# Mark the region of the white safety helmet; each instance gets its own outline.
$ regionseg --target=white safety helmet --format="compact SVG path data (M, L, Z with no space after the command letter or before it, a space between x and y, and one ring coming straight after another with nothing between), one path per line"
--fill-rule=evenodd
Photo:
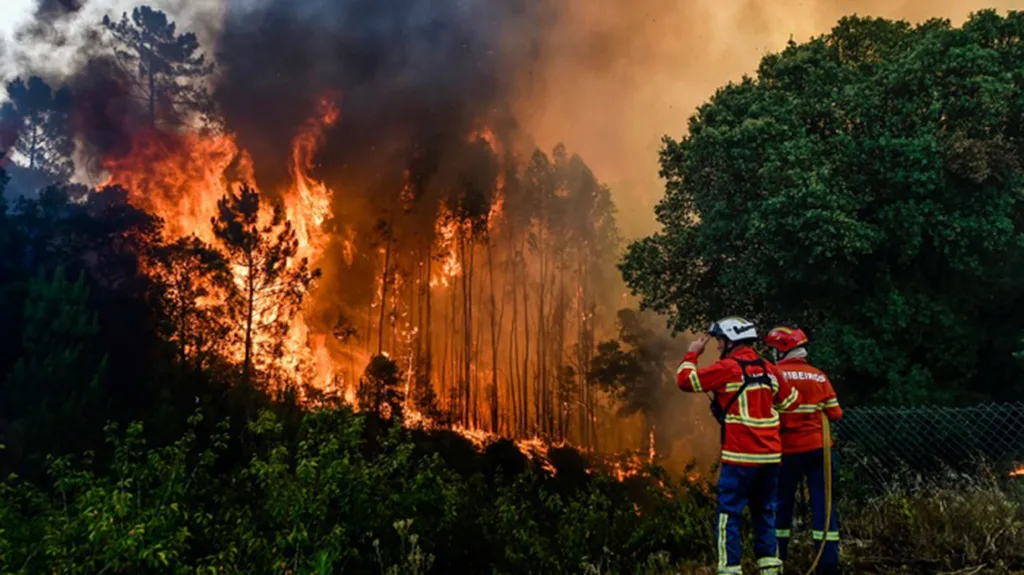
M736 344L754 341L758 339L756 327L753 323L741 317L735 316L718 320L713 323L707 332L713 337L724 339L731 343Z

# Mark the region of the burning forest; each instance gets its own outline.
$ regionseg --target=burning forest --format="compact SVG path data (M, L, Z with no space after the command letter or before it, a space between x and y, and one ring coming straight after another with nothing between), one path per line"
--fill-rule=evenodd
M35 130L75 148L75 175L92 186L86 201L124 196L132 207L156 218L160 231L156 245L140 254L139 266L157 286L154 299L165 315L160 329L182 364L201 369L232 365L241 381L272 390L291 390L308 403L332 398L384 415L400 408L408 424L537 441L566 442L587 450L637 449L653 458L659 397L670 388L672 353L664 353L648 390L627 398L613 360L605 357L603 374L594 367L601 341L616 337L624 290L616 265L621 245L610 191L580 157L562 147L540 151L517 125L514 109L553 15L550 6L528 7L517 2L422 5L417 3L317 2L299 7L291 1L273 0L256 4L229 1L210 51L160 11L145 6L105 18L71 73L59 80L71 103L4 130L13 147L9 160L46 174L46 164L36 160ZM40 18L71 18L74 8L40 11ZM664 445L679 437L669 425Z

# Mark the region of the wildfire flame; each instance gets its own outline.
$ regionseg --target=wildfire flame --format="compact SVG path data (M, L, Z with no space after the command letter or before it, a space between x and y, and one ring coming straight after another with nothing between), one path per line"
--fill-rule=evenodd
M1009 476L1012 477L1024 477L1024 464L1023 464L1010 471Z
M103 186L122 186L132 204L164 219L166 239L173 241L193 234L209 245L224 248L210 226L218 211L218 201L240 183L255 187L254 166L247 152L239 148L232 134L165 133L151 130L135 136L128 154L103 161L108 177ZM277 192L286 216L292 225L298 241L297 260L307 259L314 267L321 260L331 238L326 227L331 222L334 192L324 182L312 177L317 151L324 141L325 130L336 123L341 115L333 97L324 97L317 112L302 126L292 142L288 156L290 182ZM349 349L348 369L332 353L327 335L312 330L302 309L289 324L280 365L288 371L301 374L302 381L342 398L347 403L356 406L358 372L355 365L357 355L361 366L369 362L364 353ZM473 232L470 223L456 216L449 205L442 204L434 226L434 248L441 261L428 278L430 290L449 288L468 269L460 259L462 244ZM619 480L639 475L657 458L652 431L648 453L632 453L618 461L604 460L604 466ZM437 424L414 407L408 398L415 365L411 351L393 350L406 368L404 419L406 426L433 429ZM387 301L394 341L410 349L419 329L411 325L405 313L392 298ZM552 475L557 471L548 458L549 449L560 446L538 436L514 441L519 449ZM335 237L345 264L352 266L358 251L354 229L347 225L339 225ZM503 217L505 199L503 193L504 174L499 172L496 191L486 219L489 233ZM500 438L497 434L473 427L453 426L452 431L463 435L479 449ZM502 157L499 141L491 130L483 128L469 136L470 140L484 139L498 157ZM385 273L376 278L376 299L370 302L371 309L383 304ZM390 293L399 292L403 282L418 281L393 274L387 279ZM379 269L384 265L386 250L382 247L371 255ZM245 285L245 269L233 269L235 284ZM270 219L272 206L266 201L261 219ZM408 182L399 199L411 198L411 188ZM474 363L472 377L479 377ZM257 333L254 338L270 337ZM259 308L256 313L271 313Z
M234 186L242 184L254 186L254 169L248 153L239 149L232 135L213 136L186 132L170 133L148 130L135 137L127 155L105 159L104 168L109 175L103 186L120 186L128 192L128 199L135 206L157 215L164 220L167 239L173 241L193 234L212 246L223 247L212 231L211 220L217 213L217 203ZM328 241L324 225L330 216L332 192L324 183L309 176L316 150L322 141L324 129L338 120L339 112L332 99L324 98L316 117L310 119L292 142L289 170L293 181L280 193L285 213L295 230L298 246L295 260L307 259L315 264L321 257ZM327 389L335 382L336 370L326 345L326 337L311 332L301 312L290 324L281 365L287 371L295 372L304 366L312 371L312 381L316 387ZM244 286L246 272L240 268L233 268L235 285ZM267 201L259 219L269 221L272 208ZM266 309L257 308L256 315L266 318L274 313ZM267 336L257 333L254 337L258 341Z

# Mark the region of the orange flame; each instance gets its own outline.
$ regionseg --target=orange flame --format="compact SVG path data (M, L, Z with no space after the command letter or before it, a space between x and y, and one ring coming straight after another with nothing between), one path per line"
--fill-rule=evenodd
M211 136L191 133L164 133L149 129L134 139L128 154L105 160L104 167L109 175L103 186L118 185L127 190L129 202L164 219L166 236L170 241L193 234L210 245L224 247L213 233L211 221L217 214L217 202L237 183L254 184L252 161L230 135ZM298 241L297 260L306 258L314 265L321 257L328 241L324 226L331 213L332 192L326 185L310 176L317 147L322 143L324 129L338 120L339 112L331 99L324 99L316 117L310 120L292 143L289 170L293 182L280 193L287 217L292 222ZM326 338L312 336L301 311L291 324L285 342L286 351L281 363L287 372L297 373L303 367L312 371L311 380L316 387L327 388L333 383L336 369L326 346ZM234 269L235 284L245 285L245 270ZM273 312L258 308L256 314L265 317ZM261 219L269 219L271 207L267 206ZM267 338L267 334L256 334L256 340ZM350 250L345 260L352 259Z
M1010 477L1024 477L1024 463L1012 470L1009 474Z

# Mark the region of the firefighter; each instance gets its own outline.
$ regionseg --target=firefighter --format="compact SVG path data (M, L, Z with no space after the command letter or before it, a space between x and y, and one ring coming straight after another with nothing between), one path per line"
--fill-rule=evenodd
M783 453L779 484L777 530L780 558L785 559L791 535L795 495L801 480L806 479L812 511L812 534L819 557L817 573L839 573L839 521L831 491L826 483L825 466L830 467L831 485L837 484L837 470L831 455L831 437L824 438L822 414L831 422L842 418L842 410L830 381L824 373L807 362L806 346L809 340L804 331L794 324L786 323L773 328L764 339L775 356L776 368L784 380L798 390L800 398L795 409L782 415L781 433ZM825 533L826 508L830 509L828 525ZM828 441L829 456L826 463L825 440Z
M718 516L716 528L719 574L740 574L742 545L740 526L742 509L749 505L754 527L754 548L758 568L762 574L781 574L782 562L778 556L775 528L776 492L782 451L777 408L784 410L798 404L798 393L775 372L774 366L760 358L750 345L758 339L754 324L742 318L730 317L712 323L708 333L691 344L677 371L677 384L682 391L712 393L712 413L721 425L722 452L718 489ZM718 341L720 360L699 370L697 363L711 337Z

